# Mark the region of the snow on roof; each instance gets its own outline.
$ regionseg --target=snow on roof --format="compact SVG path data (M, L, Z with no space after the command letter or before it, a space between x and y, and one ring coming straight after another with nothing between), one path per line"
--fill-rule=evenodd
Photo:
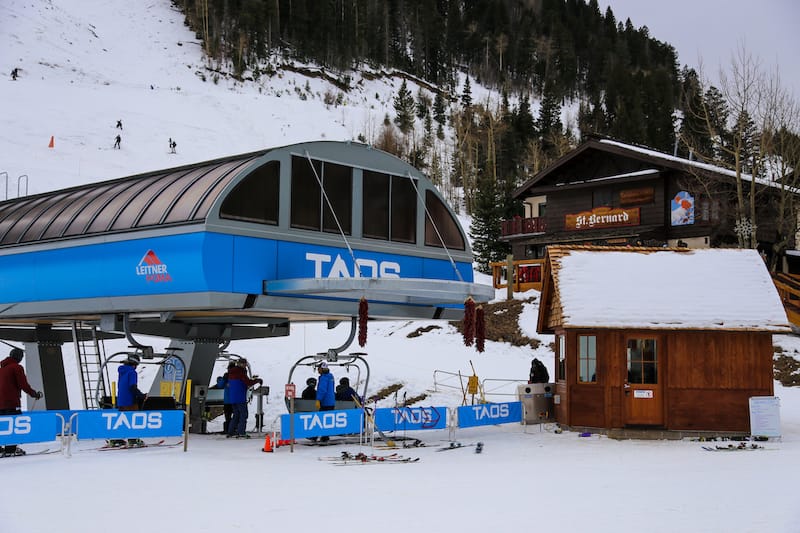
M598 142L615 146L656 158L700 169L735 178L737 173L733 170L727 169L723 167L670 155L654 150L607 139L602 139ZM780 183L772 180L756 177L755 182L766 186L780 188L784 186ZM752 175L741 172L741 179L747 183L753 180ZM795 193L800 193L800 190L790 187L784 187L789 191Z
M558 262L552 269L560 300L563 324L569 327L742 330L785 332L789 330L787 316L767 268L757 251L734 249L663 250L638 248L605 250L601 248L569 249L564 247L559 254L552 254L552 260Z

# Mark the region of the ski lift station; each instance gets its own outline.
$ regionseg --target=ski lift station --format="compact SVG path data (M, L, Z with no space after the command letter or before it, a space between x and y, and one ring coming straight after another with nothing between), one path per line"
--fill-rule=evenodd
M215 362L235 340L288 336L290 323L301 321L347 322L354 329L361 302L366 299L369 319L460 319L466 299L484 303L494 296L493 287L473 283L471 250L461 225L436 188L423 174L398 158L366 145L347 142L311 142L286 146L0 202L0 340L25 344L27 374L33 386L46 392L36 410L70 409L61 346L73 342L81 371L84 409L98 408L110 393L106 366L129 352L105 356L103 340L123 337L144 362L162 365L149 393L150 401L181 399L186 379L203 386L210 382ZM144 336L171 339L165 354L159 354L141 341ZM333 360L353 342L353 329L344 345L324 350L325 357Z

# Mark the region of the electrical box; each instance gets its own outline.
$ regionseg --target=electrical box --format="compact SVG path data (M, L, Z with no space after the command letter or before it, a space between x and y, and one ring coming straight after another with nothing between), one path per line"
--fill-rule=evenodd
M553 421L555 417L554 408L554 398L555 384L551 383L535 383L529 384L519 385L517 389L518 400L522 403L523 411L523 424L532 424Z

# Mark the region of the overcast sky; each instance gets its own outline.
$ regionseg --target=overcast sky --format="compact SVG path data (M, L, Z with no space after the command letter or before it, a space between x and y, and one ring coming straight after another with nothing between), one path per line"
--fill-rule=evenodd
M743 43L753 56L760 58L765 70L772 71L777 66L783 86L793 92L795 99L800 99L800 60L796 57L800 49L800 0L763 0L756 2L735 0L597 0L603 14L609 4L617 20L623 22L629 17L635 27L647 26L652 37L672 44L678 52L679 64L697 68L702 59L704 76L716 84L720 67L727 67L739 43Z

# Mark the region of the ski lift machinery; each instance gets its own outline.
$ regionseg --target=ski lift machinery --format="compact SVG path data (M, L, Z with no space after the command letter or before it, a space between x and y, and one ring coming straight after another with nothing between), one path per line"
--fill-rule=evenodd
M185 362L175 351L181 348L166 348L164 353L155 353L150 346L137 345L128 347L133 351L126 351L116 352L110 356L102 363L95 388L97 405L106 408L111 407L111 396L101 397L102 390L109 390L101 386L101 382L106 374L105 368L110 363L115 362L122 363L131 355L138 356L140 365L156 365L174 375L181 374L175 362L176 360L180 362L181 367L185 368ZM186 388L186 373L182 372L179 388L176 380L168 397L176 401L170 408L174 408L183 404L184 395Z
M349 337L342 346L312 355L307 355L300 358L291 368L288 375L287 384L294 384L293 375L298 368L309 368L312 375L318 366L323 361L327 363L329 367L343 368L348 374L352 368L356 371L355 389L365 401L369 382L370 368L364 357L368 354L364 352L353 352L349 354L340 353L349 347L355 337L357 323L354 317L351 322L351 329ZM318 411L316 400L307 400L297 397L294 401L294 412ZM336 409L355 409L357 404L353 401L336 401ZM290 398L285 398L287 410L291 410ZM305 386L305 380L303 380L301 391ZM364 375L362 380L362 370ZM332 371L335 376L336 372Z

